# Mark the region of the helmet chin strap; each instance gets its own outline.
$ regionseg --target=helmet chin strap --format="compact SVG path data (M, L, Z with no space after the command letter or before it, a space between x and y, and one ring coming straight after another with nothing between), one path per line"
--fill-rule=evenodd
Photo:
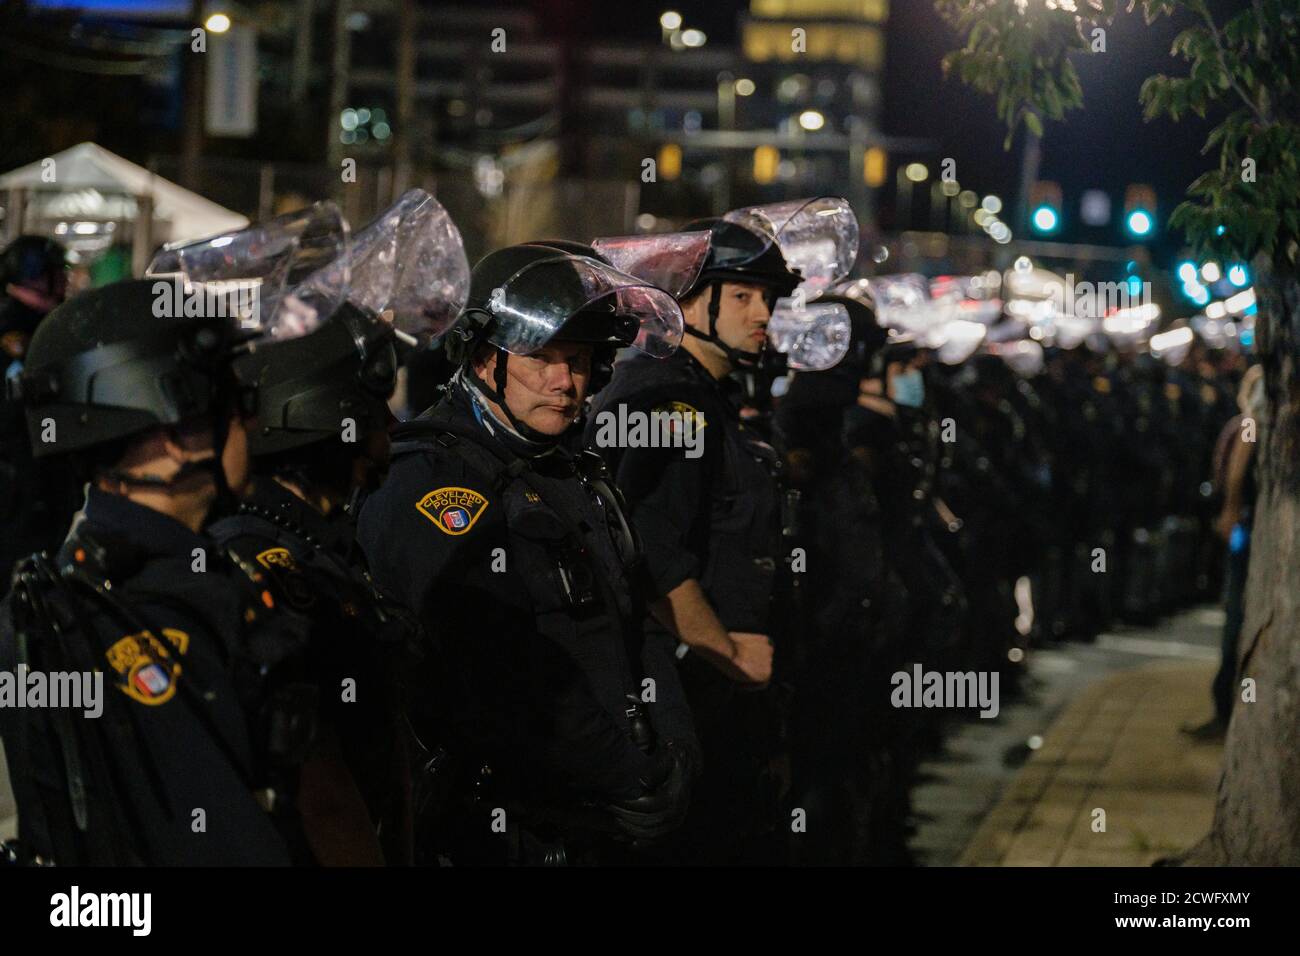
M518 419L509 407L505 394L507 381L506 368L509 353L502 349L498 349L494 380L495 388L490 388L474 371L471 363L467 363L463 368L466 383L476 392L493 403L508 420L501 422L490 408L477 401L488 418L495 420L513 437L532 449L541 452L552 448L560 441L560 436L551 436L534 429ZM490 422L485 422L491 431Z
M761 363L767 349L766 340L757 352L750 352L727 345L718 335L717 328L722 290L722 282L714 281L711 285L710 299L708 308L709 322L709 334L703 333L688 324L685 328L686 333L712 344L724 352L728 360L734 367L741 368L754 367Z
M208 474L213 478L216 494L208 515L231 513L237 506L238 499L228 483L223 464L224 450L228 440L230 425L229 411L217 411L213 429L213 452L211 456L183 461L178 471L169 478L151 474L133 475L115 469L106 473L109 478L129 486L163 489L170 488L194 474Z

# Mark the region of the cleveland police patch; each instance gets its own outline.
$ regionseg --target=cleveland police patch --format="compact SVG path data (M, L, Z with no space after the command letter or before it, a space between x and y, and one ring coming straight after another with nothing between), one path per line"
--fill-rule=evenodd
M688 431L701 431L706 425L705 415L693 406L687 403L678 401L671 401L655 407L653 412L668 416L669 428L675 431L680 427Z
M488 505L487 499L473 490L459 487L445 487L427 493L416 505L417 510L430 520L443 532L452 535L460 535L468 532Z
M117 687L137 702L151 706L162 705L174 696L181 666L172 656L168 646L148 631L119 638L106 652L108 663L119 676ZM185 632L170 628L163 628L161 633L173 650L183 655L188 650L189 636Z

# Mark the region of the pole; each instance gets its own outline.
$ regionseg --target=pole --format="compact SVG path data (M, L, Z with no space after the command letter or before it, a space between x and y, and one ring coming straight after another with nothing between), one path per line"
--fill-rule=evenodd
M199 189L199 167L203 146L205 110L205 82L206 55L195 52L192 47L185 51L183 75L184 79L184 102L182 128L181 159L179 177L181 185L191 189ZM191 0L189 11L189 21L192 29L203 26L203 0Z

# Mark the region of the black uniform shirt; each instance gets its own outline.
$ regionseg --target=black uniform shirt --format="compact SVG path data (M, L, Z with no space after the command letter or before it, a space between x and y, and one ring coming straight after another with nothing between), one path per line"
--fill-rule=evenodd
M612 381L596 398L587 424L586 441L609 461L645 547L646 561L656 597L665 595L687 579L698 579L722 623L729 630L768 633L772 583L780 546L775 452L739 420L738 408L727 399L718 381L684 348L661 360L636 352L617 361ZM678 447L629 446L635 432L611 436L610 428L655 413L693 417L700 447L698 457L688 457L685 441ZM664 434L650 419L649 430Z
M363 506L357 532L376 580L412 609L437 639L444 656L442 672L427 691L445 698L433 703L452 749L492 766L496 779L526 799L563 800L579 793L611 798L636 795L649 762L629 734L626 693L639 691L640 681L627 662L640 645L623 567L617 566L605 512L575 475L572 459L563 449L526 461L496 440L480 422L464 387L456 384L442 402L415 421L430 424L441 439L404 443L399 432L387 481ZM509 462L518 470L512 478L501 478Z
M83 602L93 635L75 634L75 659L104 672L104 715L92 720L75 711L72 720L100 726L77 729L105 742L103 765L86 767L91 826L120 830L143 863L162 865L266 865L291 863L290 847L255 794L268 783L258 775L254 747L258 690L266 674L297 644L298 632L259 626L275 617L235 575L243 573L226 562L209 539L149 507L91 488L84 513L84 524L75 529L58 560L105 568L123 615L94 598ZM71 843L69 800L51 710L24 709L4 715L7 740L24 724L29 777L8 754L19 806L20 837L57 861L79 856ZM16 658L9 613L3 615L0 664L7 669ZM32 801L57 808L43 828ZM94 746L83 747L82 760L95 765ZM254 626L265 632L261 638L246 640ZM34 660L52 660L38 650Z

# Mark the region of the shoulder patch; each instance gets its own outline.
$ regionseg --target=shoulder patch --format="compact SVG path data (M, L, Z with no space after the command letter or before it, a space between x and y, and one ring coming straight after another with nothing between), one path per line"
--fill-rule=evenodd
M702 430L707 424L703 413L690 404L679 401L671 401L655 406L653 412L671 415L675 414L679 416L684 427L688 421L693 421L693 429Z
M257 562L264 568L282 567L288 569L294 569L296 565L292 556L288 549L281 547L276 547L262 551L256 555Z
M440 488L426 493L416 504L416 509L445 533L451 535L463 535L471 529L488 505L488 500L482 495L470 489L452 486Z
M147 630L133 635L127 635L115 642L106 653L107 662L119 676L118 688L134 700L149 706L157 706L167 702L175 695L177 680L181 672L181 666L173 657L167 646ZM185 632L170 628L162 628L162 634L178 654L185 654L188 649L189 637Z

